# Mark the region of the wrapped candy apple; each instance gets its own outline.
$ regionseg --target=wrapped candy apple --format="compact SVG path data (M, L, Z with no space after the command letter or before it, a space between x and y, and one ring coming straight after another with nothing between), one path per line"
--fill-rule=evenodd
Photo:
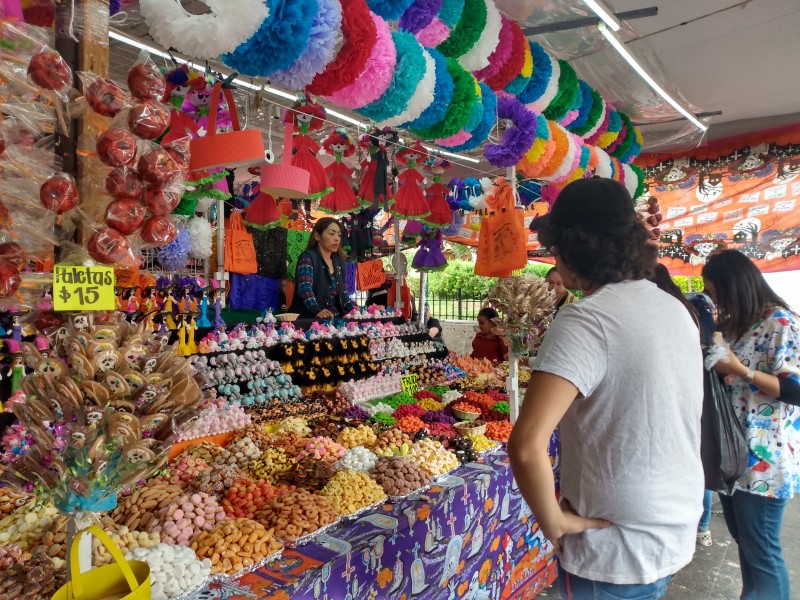
M18 268L8 260L4 259L0 259L0 298L6 298L16 293L21 283L22 279Z
M153 146L150 150L146 151L144 155L139 159L137 167L140 176L144 181L153 186L163 187L168 186L178 180L183 173L175 161L165 150L158 146Z
M106 165L110 167L122 167L131 165L136 160L137 146L136 139L128 130L117 127L109 129L99 136L97 140L96 148L99 159Z
M120 198L109 204L106 210L105 217L106 224L125 235L131 234L138 230L144 222L146 211L144 205L139 202L139 200L127 198Z
M117 199L141 199L143 192L143 184L137 173L131 169L121 168L112 170L108 175L106 179L106 189L111 196Z
M32 56L28 68L28 75L35 84L45 89L64 94L73 86L73 75L71 69L58 52L48 47L44 46Z
M107 265L116 265L120 267L129 269L138 267L138 263L130 246L128 239L120 232L110 227L102 227L93 233L88 242L87 247L90 256L99 263Z
M103 116L110 117L114 117L127 106L125 94L121 88L112 81L102 78L90 73L84 73L84 82L85 96L89 105L94 111Z
M143 139L154 140L160 137L166 130L170 122L170 113L166 106L155 100L144 100L134 104L128 115L128 124L132 132Z
M166 81L164 76L146 52L142 52L136 64L132 66L128 73L127 79L128 87L133 97L143 100L160 100L164 96L166 89Z
M170 214L177 206L180 201L182 194L182 188L172 188L148 187L145 194L145 203L151 214L157 216Z
M15 266L19 268L27 262L27 257L24 249L21 244L14 242L5 242L0 244L0 259L6 260Z
M45 208L54 212L59 215L72 209L78 204L78 190L76 181L72 176L66 173L58 173L44 182L40 189L40 199L41 203Z
M185 171L189 171L190 153L190 147L191 139L188 137L178 138L162 144L163 149L171 156L181 170Z
M146 245L154 247L161 247L173 241L178 233L176 226L172 219L169 216L163 215L161 216L154 216L147 220L140 233L141 238Z

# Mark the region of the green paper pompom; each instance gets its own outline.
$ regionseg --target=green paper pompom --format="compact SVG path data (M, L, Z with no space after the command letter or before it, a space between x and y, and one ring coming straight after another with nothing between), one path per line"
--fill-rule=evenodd
M637 186L633 197L634 201L643 195L646 189L645 176L644 172L638 165L632 164L630 166L633 171L636 175L637 179Z
M559 59L560 73L558 87L558 93L554 99L544 111L543 115L549 120L557 122L564 118L568 112L573 106L577 95L579 91L577 74L568 62Z
M486 26L488 17L487 13L486 0L465 0L464 6L461 17L456 25L451 31L447 39L435 48L447 57L457 58L467 53L479 40Z
M580 136L583 136L594 129L598 124L603 112L603 100L599 92L593 89L592 90L592 94L593 102L592 107L586 121L583 126L575 130L575 133Z
M449 106L442 121L428 128L420 130L411 129L420 138L430 140L450 137L465 128L470 119L473 107L478 98L476 92L478 88L477 83L473 75L467 71L454 58L447 58L447 69L453 80L455 89Z
M627 155L635 139L635 132L634 127L629 117L620 111L620 116L626 127L626 134L623 140L611 154L613 156L621 160L623 158Z

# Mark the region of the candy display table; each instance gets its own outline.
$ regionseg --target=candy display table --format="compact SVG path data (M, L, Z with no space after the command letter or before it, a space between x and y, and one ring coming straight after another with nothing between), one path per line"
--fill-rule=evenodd
M428 600L487 600L534 597L556 579L556 563L552 545L544 538L513 480L506 452L500 451L477 462L464 465L423 493L410 496L394 504L383 504L376 509L336 525L307 543L284 551L281 558L232 582L215 582L192 599L225 598L231 600L258 599L371 600L395 600L417 598ZM551 442L551 455L556 456L556 437Z

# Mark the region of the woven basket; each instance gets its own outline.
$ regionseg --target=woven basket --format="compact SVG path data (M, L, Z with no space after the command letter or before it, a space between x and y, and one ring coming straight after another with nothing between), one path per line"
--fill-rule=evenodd
M461 421L474 421L480 417L480 413L476 413L459 410L460 409L452 408L453 412L456 417Z
M483 421L467 421L465 422L460 422L455 424L454 427L462 436L473 435L480 435L484 434L487 428L487 423Z

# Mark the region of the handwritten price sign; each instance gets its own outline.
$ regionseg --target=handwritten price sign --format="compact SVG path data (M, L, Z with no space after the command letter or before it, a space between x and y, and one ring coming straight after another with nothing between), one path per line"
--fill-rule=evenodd
M113 268L109 267L54 265L53 292L54 311L99 311L116 309L116 300L114 291L115 283L115 277Z
M407 393L412 395L416 394L419 390L418 381L418 377L415 373L410 375L406 375L401 377L401 381L402 389L403 393Z

